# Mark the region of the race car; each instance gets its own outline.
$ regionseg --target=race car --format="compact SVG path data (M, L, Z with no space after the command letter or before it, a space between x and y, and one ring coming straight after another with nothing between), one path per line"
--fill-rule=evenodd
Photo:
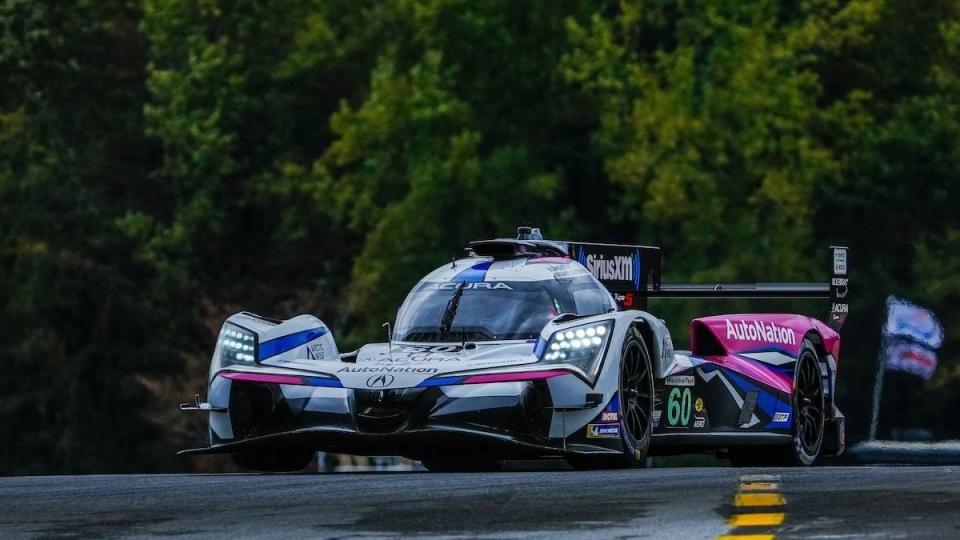
M841 328L848 310L847 248L832 247L833 276L828 284L661 284L661 250L655 247L544 240L538 228L520 227L517 237L470 242L464 256L429 273L408 293L386 341L341 354L329 326L310 314L282 321L244 312L229 317L222 326L211 360L206 401L181 404L181 409L209 413L209 447L187 450L183 454L230 454L240 467L268 471L293 471L305 468L317 451L370 456L402 456L421 461L429 471L496 470L504 460L562 458L575 468L641 467L650 455L715 450L737 465L812 465L820 456L844 451L844 418L834 401ZM645 310L649 297L830 298L831 308L826 323L805 315L749 313L707 316L690 322L690 351L674 350L670 332L662 320Z

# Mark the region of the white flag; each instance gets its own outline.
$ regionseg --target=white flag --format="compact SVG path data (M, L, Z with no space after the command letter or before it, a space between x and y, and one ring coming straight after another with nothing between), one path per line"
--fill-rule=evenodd
M943 328L931 311L906 301L891 296L887 298L888 317L885 329L885 333L889 335L909 339L931 349L938 349L943 343Z

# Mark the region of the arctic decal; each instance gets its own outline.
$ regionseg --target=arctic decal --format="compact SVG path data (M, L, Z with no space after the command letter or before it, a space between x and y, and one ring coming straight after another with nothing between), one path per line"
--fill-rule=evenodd
M773 323L766 323L754 320L749 322L742 320L738 322L733 322L729 319L725 319L726 327L726 338L743 341L767 342L788 345L797 345L796 333L790 328L781 327Z
M676 376L670 376L665 379L665 385L672 386L695 386L695 380L694 376L690 375L678 375Z
M438 372L438 368L424 367L417 367L411 366L407 367L387 366L375 366L371 367L345 367L338 370L339 373L434 373Z
M620 438L620 428L619 424L588 424L586 434L587 438Z
M619 421L619 414L616 412L602 412L600 421L603 423L614 423Z

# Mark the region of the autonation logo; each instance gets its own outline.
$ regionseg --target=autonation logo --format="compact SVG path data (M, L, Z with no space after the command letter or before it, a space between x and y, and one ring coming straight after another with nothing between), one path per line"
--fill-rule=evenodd
M739 323L726 319L726 338L744 341L763 341L787 345L796 345L797 341L795 332L791 329L778 326L772 323L764 323L760 321L753 321L749 322L741 320Z

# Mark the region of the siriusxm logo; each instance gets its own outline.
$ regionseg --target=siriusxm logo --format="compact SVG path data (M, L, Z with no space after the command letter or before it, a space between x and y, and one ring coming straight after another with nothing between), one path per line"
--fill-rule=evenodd
M586 262L584 266L599 280L610 280L633 281L634 277L633 257L629 256L614 256L608 259L604 258L603 254L599 255L590 254L586 256Z
M789 345L796 345L797 341L795 332L792 329L780 327L772 323L764 323L760 321L755 321L747 322L742 320L738 323L726 319L726 338L744 341L763 341L774 343Z

